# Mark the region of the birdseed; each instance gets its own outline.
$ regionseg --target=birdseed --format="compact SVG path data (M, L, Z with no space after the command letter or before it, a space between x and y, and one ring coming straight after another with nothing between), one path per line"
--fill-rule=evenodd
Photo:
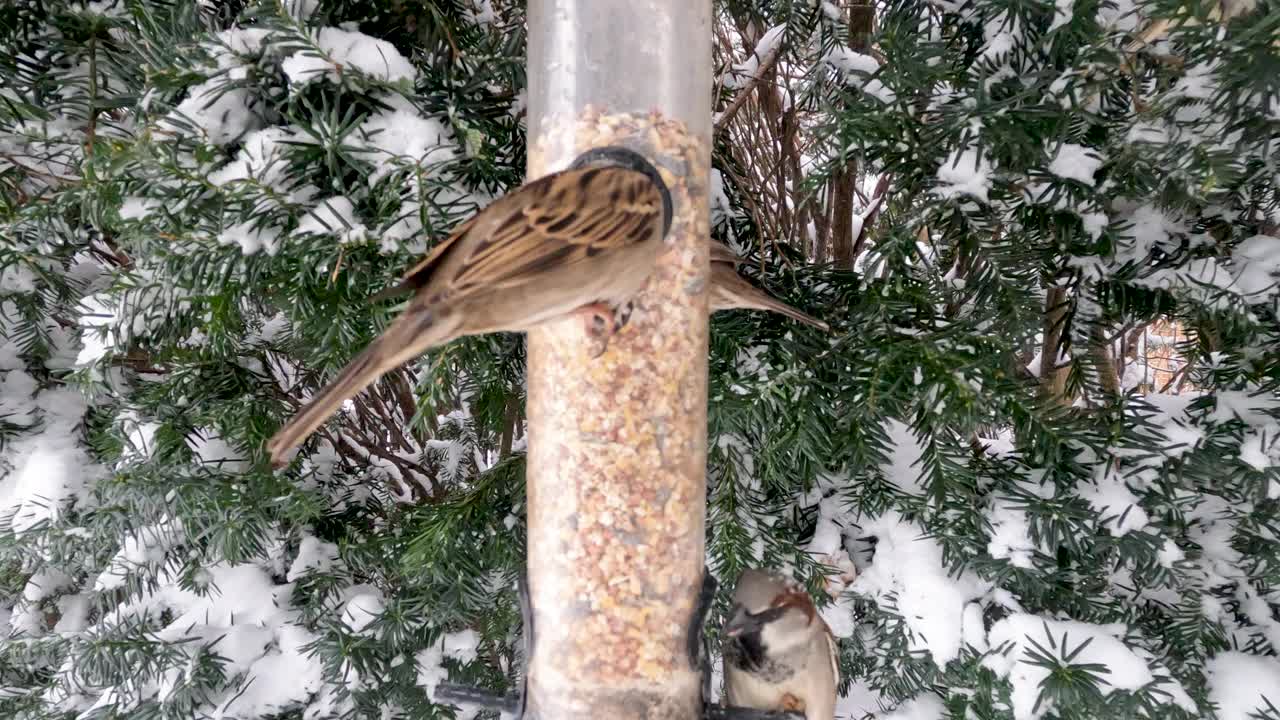
M530 665L530 706L538 717L680 718L697 716L698 670L689 664L686 635L702 581L704 542L708 319L709 145L689 133L683 124L656 113L609 114L590 106L579 115L542 123L553 131L531 141L528 163L530 179L564 168L583 150L615 144L639 151L657 167L673 198L673 221L664 250L630 318L598 357L581 318L568 318L528 332L528 561L536 646Z

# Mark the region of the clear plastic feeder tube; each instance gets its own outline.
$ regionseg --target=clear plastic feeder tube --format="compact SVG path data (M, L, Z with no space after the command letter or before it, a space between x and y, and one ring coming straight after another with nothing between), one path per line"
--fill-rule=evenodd
M644 154L659 170L672 194L674 217L665 248L627 324L595 358L582 319L569 318L528 333L528 563L535 646L529 665L529 713L540 720L697 718L701 714L699 669L690 663L687 635L702 581L704 545L708 314L709 179L711 118L711 0L530 0L528 12L529 179L563 169L580 153L595 146L622 145Z

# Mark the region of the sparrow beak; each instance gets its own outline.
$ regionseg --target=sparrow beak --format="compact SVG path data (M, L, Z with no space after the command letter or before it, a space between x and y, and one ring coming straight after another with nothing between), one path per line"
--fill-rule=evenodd
M743 634L748 634L760 628L762 624L758 618L751 616L745 612L741 612L734 616L726 625L724 631L727 638L735 638Z

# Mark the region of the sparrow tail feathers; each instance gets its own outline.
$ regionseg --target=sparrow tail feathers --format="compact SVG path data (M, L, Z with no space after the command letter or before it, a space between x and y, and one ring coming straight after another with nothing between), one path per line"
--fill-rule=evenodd
M267 446L273 467L280 467L286 464L285 456L328 420L346 401L371 385L383 374L430 348L451 340L456 323L440 323L438 315L428 309L409 306L392 324L388 329L355 358L331 381L307 402L301 410L272 437Z
M787 304L764 296L751 298L756 309L774 312L781 314L796 321L812 326L826 332L830 332L830 326L826 323L806 314Z

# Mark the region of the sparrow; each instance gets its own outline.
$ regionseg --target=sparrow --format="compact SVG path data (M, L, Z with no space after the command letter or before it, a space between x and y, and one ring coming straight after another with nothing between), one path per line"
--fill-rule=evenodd
M755 287L737 273L736 268L743 261L721 242L711 241L711 289L710 306L712 312L733 309L751 309L775 312L826 332L830 331L829 325L808 315Z
M671 196L655 167L636 152L620 147L601 147L582 153L566 170L535 179L492 203L461 225L404 274L402 282L374 298L412 292L411 300L390 326L312 398L269 440L267 447L273 467L285 465L287 454L317 429L348 400L388 372L428 350L463 336L499 332L519 332L571 314L582 314L592 335L620 328L631 300L650 275L672 222Z
M833 720L839 676L836 643L831 631L819 615L809 594L793 581L771 572L750 569L743 572L736 587L729 619L724 627L723 665L726 700L729 705L765 711L789 711L802 713L807 720Z

